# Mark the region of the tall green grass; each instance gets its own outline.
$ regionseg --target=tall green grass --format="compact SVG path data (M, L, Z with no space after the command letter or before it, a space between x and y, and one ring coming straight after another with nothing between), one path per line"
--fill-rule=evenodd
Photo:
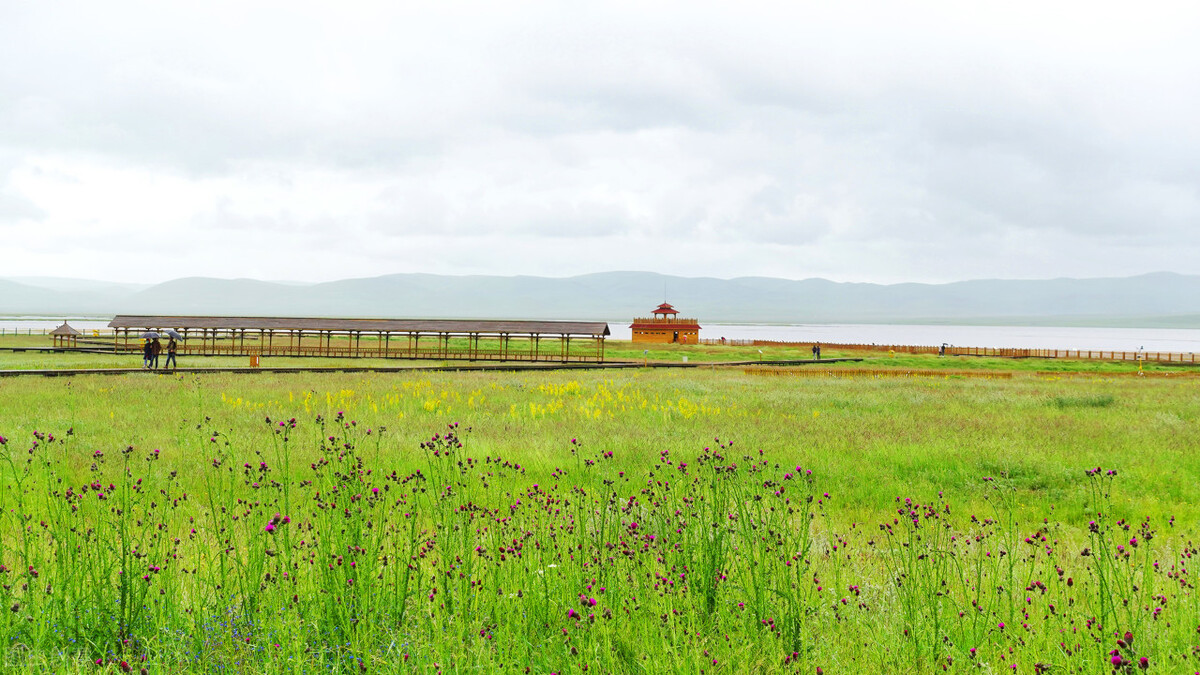
M616 373L188 376L8 380L0 387L0 564L4 663L10 669L176 672L678 672L682 673L1012 671L1113 672L1111 651L1165 673L1191 667L1199 606L1188 564L1195 554L1198 404L1186 381L1133 379L827 380L768 378L718 371ZM1115 643L1128 630L1135 642Z

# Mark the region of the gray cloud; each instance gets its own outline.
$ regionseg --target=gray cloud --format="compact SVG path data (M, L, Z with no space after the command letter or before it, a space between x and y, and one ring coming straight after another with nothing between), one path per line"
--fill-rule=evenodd
M0 223L44 225L21 249L45 252L80 232L120 233L152 226L170 246L204 237L240 236L274 243L277 263L235 251L205 256L204 270L255 267L278 279L321 245L323 275L422 270L499 273L562 273L549 259L586 245L588 271L639 268L682 274L812 276L869 280L943 280L983 276L1049 276L1196 270L1188 255L1199 249L1200 91L1190 83L1199 64L1197 9L1181 2L1117 11L1083 4L1059 13L1033 2L970 9L954 3L917 7L878 2L770 4L741 8L707 3L526 5L495 11L453 5L357 5L334 12L306 5L217 3L184 9L150 3L80 3L64 9L19 5L0 24L0 97L0 212ZM450 247L463 252L453 263L434 262L428 253ZM190 266L182 253L172 269Z

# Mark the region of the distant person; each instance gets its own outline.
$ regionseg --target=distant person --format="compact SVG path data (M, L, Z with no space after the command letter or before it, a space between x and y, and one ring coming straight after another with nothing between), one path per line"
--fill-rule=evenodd
M175 339L176 338L171 337L167 345L167 354L168 354L164 369L178 368L176 359L178 344Z
M143 348L143 368L150 368L153 357L153 346L150 339L146 339Z
M154 338L152 341L151 350L151 355L152 369L158 369L159 356L163 350L163 346L158 338Z

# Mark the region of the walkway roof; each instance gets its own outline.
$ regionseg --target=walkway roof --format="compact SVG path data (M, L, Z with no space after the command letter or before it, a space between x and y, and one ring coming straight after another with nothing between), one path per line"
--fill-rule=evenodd
M425 334L557 335L600 337L611 335L606 322L495 320L299 318L273 317L185 316L117 315L107 326L116 329L160 329L199 330L312 331Z

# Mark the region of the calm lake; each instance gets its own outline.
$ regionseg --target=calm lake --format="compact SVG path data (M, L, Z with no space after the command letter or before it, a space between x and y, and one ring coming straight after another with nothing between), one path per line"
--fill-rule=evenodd
M1147 351L1200 353L1200 331L1196 329L990 326L864 324L752 325L715 324L701 322L701 338L753 339L852 344L908 345L935 346L945 343L955 346L980 347L1134 351L1143 348ZM614 322L609 323L614 338L628 340L631 336L628 322Z
M876 324L817 324L797 325L723 324L702 322L701 338L753 339L806 342L936 346L945 343L955 346L1136 351L1143 348L1147 351L1200 353L1200 329L1065 327L977 326ZM62 317L0 317L0 331L7 333L16 331L38 333L51 330L62 322ZM68 321L74 327L84 332L107 329L108 319L74 318ZM613 339L631 340L630 320L610 320L609 325Z

